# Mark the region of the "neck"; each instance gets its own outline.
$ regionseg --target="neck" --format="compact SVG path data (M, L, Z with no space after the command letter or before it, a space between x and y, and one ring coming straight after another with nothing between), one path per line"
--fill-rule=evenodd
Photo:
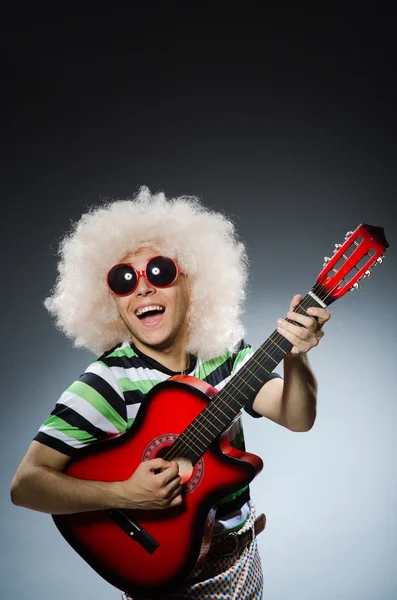
M190 359L190 355L186 352L185 346L173 345L172 347L164 348L148 346L134 338L132 340L137 349L143 353L166 367L172 371L179 372L185 371L189 367Z

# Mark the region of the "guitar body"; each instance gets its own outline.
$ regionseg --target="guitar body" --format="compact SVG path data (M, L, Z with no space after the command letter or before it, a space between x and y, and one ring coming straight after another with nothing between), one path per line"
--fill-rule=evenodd
M169 509L149 511L122 511L147 531L160 545L151 553L119 527L107 510L64 515L52 515L55 523L62 535L90 566L112 585L131 594L155 595L162 594L183 584L205 557L210 544L217 505L223 498L249 484L264 465L258 456L234 449L228 442L226 430L209 448L193 466L183 485L183 505ZM70 462L64 473L81 479L104 481L121 481L130 478L141 462L163 455L175 440L208 404L209 398L218 392L199 379L186 376L178 376L156 386L147 396L130 430L124 434L108 441L96 443L83 450L79 458ZM193 436L191 443L196 444Z

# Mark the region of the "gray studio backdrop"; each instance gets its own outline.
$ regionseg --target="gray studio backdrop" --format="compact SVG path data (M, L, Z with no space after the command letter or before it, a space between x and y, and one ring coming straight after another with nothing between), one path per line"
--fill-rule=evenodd
M266 467L251 486L257 508L267 514L268 526L258 540L265 573L266 598L279 599L395 599L397 584L394 566L396 551L396 482L394 464L397 444L394 431L396 419L395 320L396 265L392 248L382 266L375 268L372 280L365 280L359 292L352 292L331 306L332 317L321 344L309 354L319 382L318 420L309 433L292 433L268 421L244 417L249 450L262 456ZM32 232L29 242L9 255L12 265L17 257L18 270L10 270L10 293L7 298L8 315L3 324L3 451L1 508L2 584L4 598L35 598L65 600L71 597L96 600L119 597L117 591L96 575L59 535L49 516L15 507L9 503L8 487L15 470L33 436L60 394L93 358L88 352L77 350L55 330L41 303L54 279L55 259L50 252L55 240L68 225L68 216L76 217L88 200L96 200L96 190L79 189L80 203L73 200L69 189L58 200L60 208L44 223L40 214L28 222L20 221L21 227ZM293 293L305 293L312 287L325 255L331 254L334 244L343 240L346 231L363 222L384 226L391 243L395 237L395 226L388 203L373 202L377 190L357 188L339 198L322 183L314 190L261 190L258 184L239 190L219 191L213 183L176 186L169 183L163 187L170 193L198 192L206 203L233 215L242 236L246 239L251 260L250 290L244 318L248 339L255 348L273 331L277 317L285 314ZM158 181L145 181L154 189L160 188ZM332 203L332 210L327 208L326 195ZM102 189L107 196L112 189Z
M267 54L259 41L241 43L234 51L220 42L219 53L198 54L177 46L174 53L145 43L120 62L132 46L130 37L113 62L109 61L106 34L83 56L75 43L68 48L41 48L37 35L11 75L22 83L11 93L1 198L6 209L2 214L2 332L0 594L1 600L112 600L120 594L90 569L59 535L50 516L13 506L8 497L12 477L36 432L65 388L94 360L90 353L77 349L57 331L42 304L56 278L56 242L87 207L104 199L128 197L142 184L170 195L197 194L206 205L230 214L246 244L251 261L249 291L244 314L247 341L256 349L274 330L277 318L285 315L293 294L309 292L324 262L347 232L363 222L383 226L391 246L384 262L360 288L333 304L323 340L309 355L319 383L317 423L309 433L293 433L269 421L244 417L248 449L264 458L264 469L251 486L256 507L267 514L268 526L259 539L265 579L265 598L273 600L393 600L397 599L396 422L396 237L395 107L386 55L377 57L362 45L335 54L333 44L328 55L301 46L307 38L297 40L295 50L283 59L281 42Z

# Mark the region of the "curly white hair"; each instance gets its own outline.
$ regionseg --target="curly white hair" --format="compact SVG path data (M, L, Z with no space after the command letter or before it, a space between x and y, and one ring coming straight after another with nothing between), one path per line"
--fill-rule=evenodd
M191 290L191 303L188 314L188 342L187 351L206 360L231 349L244 332L240 317L244 300L248 269L248 261L244 245L239 239L232 222L222 214L203 206L195 196L182 196L169 199L161 192L153 194L144 185L132 199L117 200L93 207L74 224L71 232L64 237L59 246L58 278L51 295L44 303L49 312L56 317L57 326L80 347L85 347L99 355L121 342L130 341L130 334L126 327L119 324L116 306L106 284L106 275L109 269L126 255L149 245L161 254L174 258L188 276Z

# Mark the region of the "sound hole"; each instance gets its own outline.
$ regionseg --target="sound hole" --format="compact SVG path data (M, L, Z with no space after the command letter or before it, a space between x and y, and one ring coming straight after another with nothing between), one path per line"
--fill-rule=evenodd
M183 456L173 456L174 450L170 448L178 437L178 434L172 433L165 433L151 440L146 447L142 455L142 461L149 460L158 457L168 461L173 460L178 463L182 482L184 485L183 491L185 495L192 493L200 484L204 474L204 461L201 457L194 467L189 459Z

